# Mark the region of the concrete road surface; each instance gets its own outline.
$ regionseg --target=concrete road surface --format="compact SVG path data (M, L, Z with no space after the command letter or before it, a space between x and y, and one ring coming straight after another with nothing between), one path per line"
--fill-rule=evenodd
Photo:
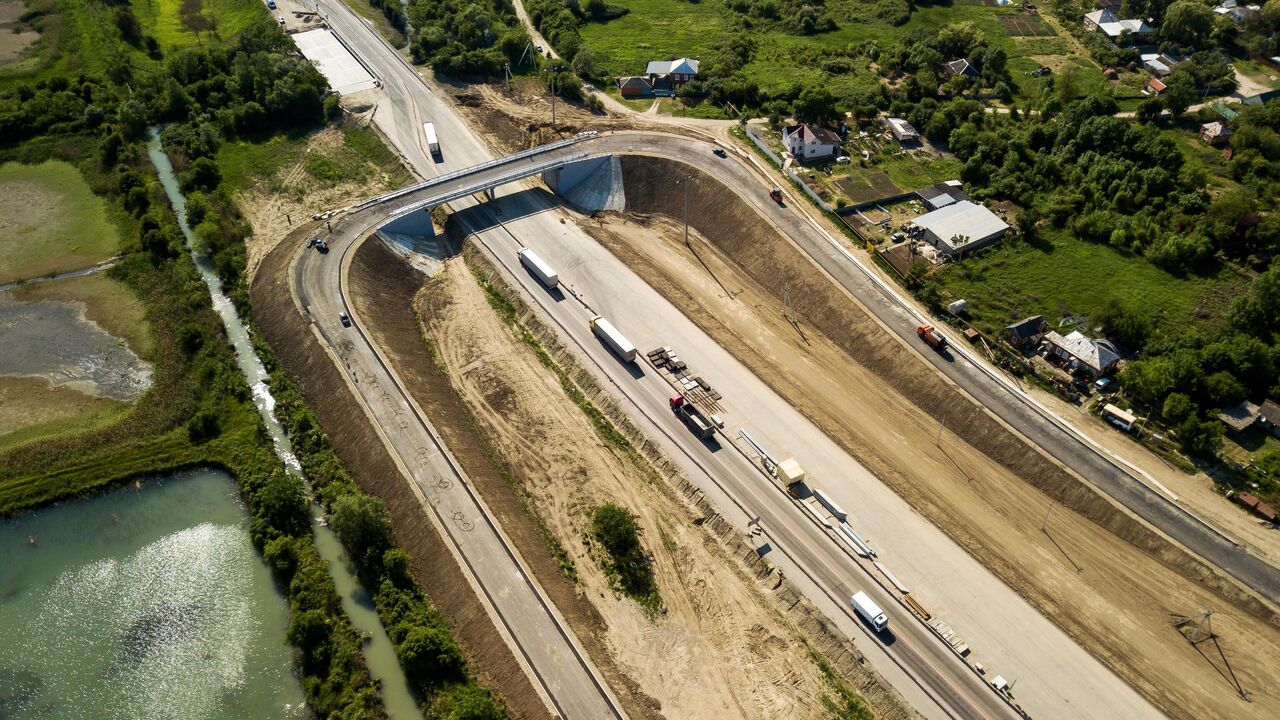
M667 389L651 371L636 377L624 370L587 330L585 309L566 303L551 303L534 280L515 264L514 249L518 241L534 246L595 306L615 314L615 322L640 345L677 344L685 356L704 352L717 370L716 380L733 402L756 403L783 418L795 412L606 252L572 225L515 188L516 197L500 199L499 206L519 241L489 220L478 219L478 240L581 355L627 402L628 411L709 494L745 530L747 516L758 515L775 552L770 556L814 602L852 636L874 665L929 717L994 717L1009 713L1004 704L939 641L908 618L895 599L854 562L853 558L744 458L726 447L715 453L697 444L666 410ZM896 519L895 527L876 539L883 545L910 548L891 562L894 572L912 586L933 593L948 610L975 624L953 623L990 668L1018 681L1018 697L1033 715L1157 717L1158 713L1134 692L870 476L802 418L784 435L769 435L772 442L813 452L815 467L856 468L868 497L858 499L878 514ZM426 177L488 160L491 156L453 112L447 99L436 98L401 59L342 5L321 3L332 24L385 86L373 117L410 164ZM335 248L321 274L303 282L310 303L324 297L325 309L313 315L330 341L343 342L335 326L340 269L335 257L362 233L351 218L336 224ZM702 162L713 158L707 145L682 138L614 136L608 152L642 152ZM871 637L853 616L847 598L852 589L866 589L893 614L893 642ZM714 173L747 190L761 183L740 162L716 160ZM436 124L444 159L433 163L424 151L420 128L427 119ZM374 358L354 340L347 354L366 370ZM403 449L413 457L420 445L410 442ZM962 588L949 581L956 573L964 578ZM390 431L403 430L394 420Z

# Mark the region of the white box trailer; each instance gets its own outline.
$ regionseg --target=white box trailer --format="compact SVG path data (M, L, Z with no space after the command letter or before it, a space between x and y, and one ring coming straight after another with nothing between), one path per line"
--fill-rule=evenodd
M531 249L525 247L518 250L517 254L522 264L539 279L542 284L548 288L554 288L558 286L558 275L546 262Z
M622 359L629 363L634 361L637 353L635 346L622 335L611 323L601 316L597 315L590 320L590 325L594 333Z
M855 609L877 632L882 631L887 627L888 620L885 614L874 601L862 591L859 591L852 596L851 601Z
M433 123L426 121L423 125L424 133L430 154L437 155L440 153L440 149L435 129Z
M777 465L776 474L779 479L789 486L802 481L805 479L805 472L796 460L791 457L782 461Z

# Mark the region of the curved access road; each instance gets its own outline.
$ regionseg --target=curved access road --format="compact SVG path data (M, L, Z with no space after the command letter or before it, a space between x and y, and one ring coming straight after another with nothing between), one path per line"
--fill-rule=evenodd
M300 246L290 272L295 298L351 380L350 386L428 504L482 598L490 603L496 624L527 662L526 671L546 692L552 707L564 718L600 718L621 716L610 693L519 559L458 467L375 344L361 330L361 320L348 301L347 272L353 252L382 225L475 186L513 170L509 164L435 184L388 202L334 216L327 255ZM795 503L789 503L745 455L722 452L695 457L703 472L723 483L742 508L751 508L772 540L854 623L858 622L847 600L854 590L865 589L886 608L900 607L894 591L874 584L861 566ZM929 716L967 719L1017 717L1011 707L929 630L898 611L889 644L878 648L938 706ZM622 153L679 156L695 147L710 156L705 143L675 136L620 134L601 137L590 152L602 155ZM594 349L604 362L616 365L586 329L589 315L584 306L561 303L557 320L579 342ZM668 393L652 373L646 383L627 388L644 411L659 421ZM512 270L519 243L512 234L501 240L490 222L485 247ZM567 158L582 156L582 142L520 161L542 164L559 152ZM666 429L676 445L687 439ZM352 327L343 326L340 312L352 319Z

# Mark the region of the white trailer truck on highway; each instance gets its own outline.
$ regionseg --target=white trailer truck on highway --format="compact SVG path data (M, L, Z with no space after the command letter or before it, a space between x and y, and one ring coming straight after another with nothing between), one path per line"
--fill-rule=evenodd
M520 261L530 272L536 276L543 285L550 289L558 286L558 275L546 262L531 249L524 247L517 252Z
M594 333L598 337L617 355L624 361L629 363L634 361L637 353L635 346L629 341L608 321L603 316L597 315L590 320L590 325Z
M434 157L440 155L440 149L435 129L433 123L429 122L423 123L424 134L426 138L428 147L430 154Z
M883 631L887 626L888 620L885 614L874 601L862 591L859 591L852 596L851 600L854 608L877 632Z

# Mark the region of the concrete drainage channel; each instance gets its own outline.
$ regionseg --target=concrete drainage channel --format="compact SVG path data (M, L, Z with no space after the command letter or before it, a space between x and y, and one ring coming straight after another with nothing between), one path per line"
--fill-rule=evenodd
M644 354L644 359L676 392L671 401L672 407L694 434L705 441L718 442L711 437L719 432L729 445L772 481L778 482L791 503L804 510L853 561L931 633L946 645L959 659L1016 712L1023 717L1030 717L1015 701L1012 693L1013 685L1000 675L987 679L987 669L979 662L970 658L971 649L958 633L940 618L933 615L911 595L910 591L877 557L869 542L857 533L848 521L848 514L822 490L808 485L803 471L794 459L778 461L743 428L738 433L743 442L758 455L755 459L725 432L725 409L719 402L724 397L709 385L701 375L696 375L672 348L664 346ZM758 524L747 536L750 541L764 533ZM757 553L763 556L769 550L766 544L757 546ZM869 560L879 576L864 565ZM808 489L808 496L799 495Z

